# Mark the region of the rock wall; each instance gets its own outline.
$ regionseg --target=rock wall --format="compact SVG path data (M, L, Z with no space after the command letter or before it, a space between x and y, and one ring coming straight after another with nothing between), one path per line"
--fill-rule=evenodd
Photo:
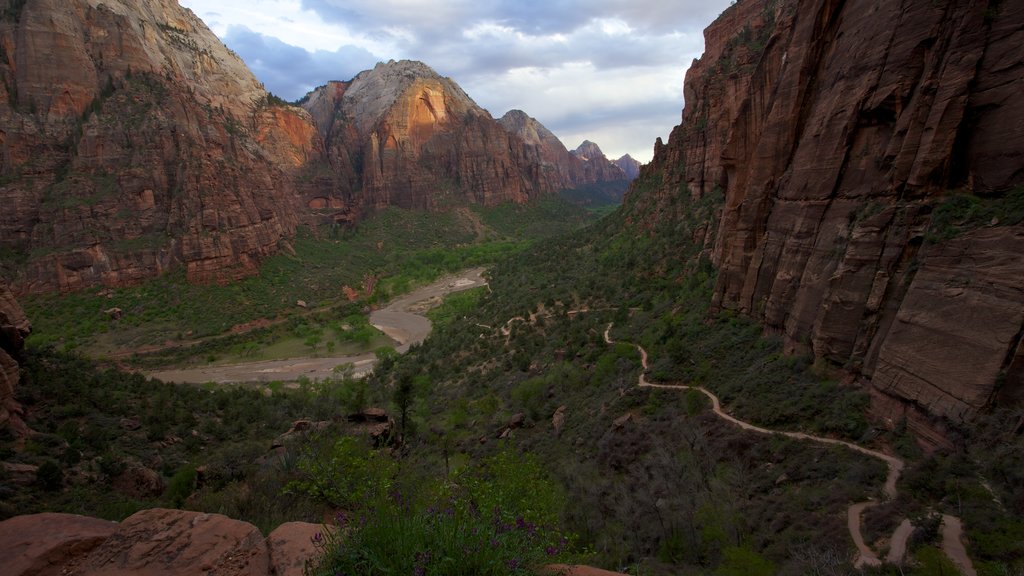
M31 326L23 311L15 300L7 285L0 281L0 427L10 427L16 434L24 435L28 430L21 418L23 414L21 408L15 400L15 390L20 378L20 370L18 360L24 344L24 339L31 332Z
M312 116L326 143L329 162L339 176L339 186L359 191L332 197L339 206L354 202L370 209L394 205L409 208L433 209L468 202L492 205L507 201L520 202L570 186L585 178L581 165L556 151L561 144L541 126L539 132L531 124L533 136L541 135L540 140L527 142L521 133L509 129L476 104L452 79L444 78L422 63L409 61L390 61L360 74L350 82L332 82L312 92L302 105Z
M1024 4L1003 2L837 2L829 0L745 0L729 8L705 31L706 53L686 72L683 120L666 144L656 143L654 159L641 175L658 181L657 192L635 200L637 219L656 218L657 208L673 195L725 197L716 228L704 236L705 248L719 268L713 307L737 310L760 319L768 331L784 335L789 351L807 351L873 385L877 413L894 421L904 417L919 431L932 430L935 417L958 421L990 405L995 397L1019 397L1021 332L1024 321L1024 240L1020 202L1024 183L1024 103L1016 96L1023 88Z
M174 267L183 267L193 281L226 281L254 272L256 263L294 233L297 217L289 171L318 149L314 131L299 109L281 107L270 111L266 93L235 53L227 49L196 16L172 0L32 0L9 4L0 23L0 92L0 203L13 208L0 212L0 246L28 260L24 275L15 281L19 291L72 290L96 284L121 285L136 283Z

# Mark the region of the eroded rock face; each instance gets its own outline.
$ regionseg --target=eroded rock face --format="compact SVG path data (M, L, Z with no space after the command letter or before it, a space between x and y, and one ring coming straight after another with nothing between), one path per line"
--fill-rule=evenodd
M218 40L196 16L172 0L69 0L30 1L0 23L0 40L7 58L0 59L0 73L5 81L0 96L1 204L11 208L0 212L0 246L29 257L23 276L14 280L19 291L74 290L95 284L124 285L136 283L176 267L183 267L192 281L226 281L253 273L260 258L277 250L280 240L292 236L297 220L291 173L319 149L309 118L298 108L269 106L266 93L239 58Z
M6 284L0 281L0 427L10 427L16 434L23 435L28 431L22 420L22 409L15 400L14 394L20 377L20 370L18 360L24 345L24 339L31 332L31 325Z
M579 147L572 151L573 156L583 160L588 182L605 182L623 180L629 180L624 170L608 159L597 144L586 139Z
M662 182L655 193L635 199L634 220L650 219L680 188L696 199L721 194L725 202L719 218L702 240L719 271L713 306L741 311L762 320L768 330L784 335L789 351L806 350L871 382L879 394L915 413L959 420L987 405L996 396L1016 396L1001 387L1020 385L1020 362L1013 363L1024 323L1024 271L1021 258L1022 225L999 220L964 226L959 235L936 234L935 208L954 193L977 197L983 203L999 203L1024 185L1024 106L1014 95L1024 89L1024 64L1017 48L1024 42L1024 5L1003 3L991 11L987 2L877 3L836 3L819 0L736 3L705 31L706 52L686 73L684 118L645 171ZM911 419L923 428L926 417Z
M281 525L270 533L266 540L270 556L274 576L302 576L306 573L306 569L314 567L323 554L323 547L327 540L323 525L300 522L289 522Z
M553 179L552 186L556 189L572 189L589 184L629 180L628 176L609 161L594 142L585 141L578 150L568 151L559 139L538 121L519 110L511 110L498 121L506 130L522 139L536 156L533 161L541 165L542 173Z
M309 94L303 103L326 142L328 161L336 175L337 189L360 190L358 197L351 193L316 199L317 206L342 205L355 202L368 210L388 206L428 209L467 202L492 205L507 201L520 202L562 189L610 178L625 179L621 172L597 171L571 156L549 130L521 111L513 111L497 121L475 103L455 82L438 74L421 62L391 61L359 74L351 82L331 82Z

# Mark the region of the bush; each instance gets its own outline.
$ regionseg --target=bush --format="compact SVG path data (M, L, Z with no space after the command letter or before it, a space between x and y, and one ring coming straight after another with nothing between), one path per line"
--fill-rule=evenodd
M533 459L504 453L461 475L456 484L434 485L420 483L409 493L395 491L377 496L359 508L352 517L339 516L342 532L330 533L322 540L326 554L313 575L358 574L368 576L403 574L440 576L455 575L533 575L537 567L564 557L571 541L551 526L559 517L564 501L556 487L547 480L540 465Z
M60 465L55 460L47 459L39 466L36 476L36 481L43 490L50 491L55 491L61 488L63 484L64 473Z

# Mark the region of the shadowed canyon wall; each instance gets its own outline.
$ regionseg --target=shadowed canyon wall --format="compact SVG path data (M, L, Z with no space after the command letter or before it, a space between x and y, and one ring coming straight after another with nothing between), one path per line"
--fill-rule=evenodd
M656 143L654 160L640 176L657 180L657 192L635 199L635 219L658 218L673 196L723 195L725 201L716 222L700 240L720 271L712 305L749 314L785 339L789 351L806 351L872 386L875 413L895 424L903 418L930 442L942 443L939 416L956 422L991 405L998 397L1019 399L1024 318L1024 191L1024 102L1017 96L1024 88L1024 5L1018 2L886 2L810 0L744 0L729 8L705 31L706 51L686 74L684 118L666 144Z

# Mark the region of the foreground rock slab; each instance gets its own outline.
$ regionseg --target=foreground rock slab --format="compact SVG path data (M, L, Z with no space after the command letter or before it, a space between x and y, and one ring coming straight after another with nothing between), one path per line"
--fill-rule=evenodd
M0 522L0 565L5 576L46 576L62 574L63 568L80 560L118 531L118 523L74 514L43 513L26 516L20 516Z
M263 536L255 526L220 515L158 508L138 512L121 523L116 533L91 552L87 558L69 574L86 576L117 575L123 574L195 576L204 575L265 575L270 573L270 557Z

